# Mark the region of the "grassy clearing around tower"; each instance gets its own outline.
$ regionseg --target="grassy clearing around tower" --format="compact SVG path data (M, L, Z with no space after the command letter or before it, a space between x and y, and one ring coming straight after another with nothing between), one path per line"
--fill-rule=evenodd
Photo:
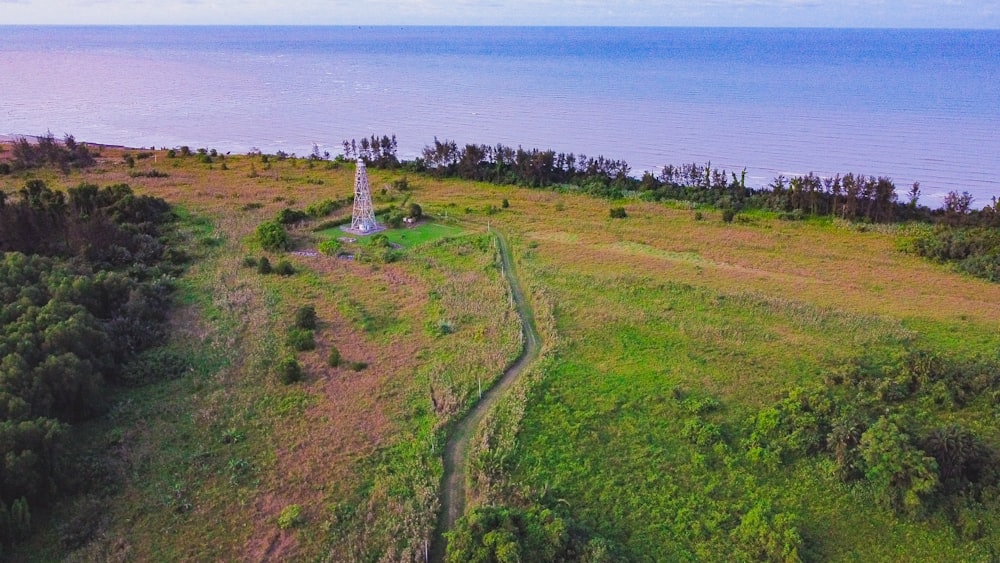
M381 232L391 243L404 248L409 248L441 239L460 236L467 230L455 225L448 225L426 220L413 226L402 227L397 229L387 229ZM317 237L323 239L329 239L352 238L356 239L358 244L364 245L371 240L372 235L360 237L344 232L339 226L314 232Z
M405 248L409 248L440 239L455 237L461 235L465 230L461 227L432 222L423 222L411 227L406 227L398 229L389 229L384 233L390 242L401 246Z

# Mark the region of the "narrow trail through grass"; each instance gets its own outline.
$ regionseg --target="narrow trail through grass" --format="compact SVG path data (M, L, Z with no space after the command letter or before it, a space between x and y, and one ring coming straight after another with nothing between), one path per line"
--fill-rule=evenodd
M430 552L430 561L444 562L447 544L444 533L452 529L455 523L464 513L466 498L465 484L467 479L469 444L477 428L490 408L506 393L526 367L538 357L541 341L535 326L534 315L516 276L511 255L506 239L498 231L491 231L497 239L503 272L509 284L513 300L522 325L523 345L520 355L506 370L494 386L483 392L481 399L455 426L445 447L443 463L444 467L440 496L441 506Z

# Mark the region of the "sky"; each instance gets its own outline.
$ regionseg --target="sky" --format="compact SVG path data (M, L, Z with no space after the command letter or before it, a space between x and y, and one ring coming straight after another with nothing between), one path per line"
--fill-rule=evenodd
M1000 29L1000 0L629 0L609 1L587 0L356 0L46 0L0 0L0 24L100 24L345 25L517 25L819 27L942 28L973 28Z

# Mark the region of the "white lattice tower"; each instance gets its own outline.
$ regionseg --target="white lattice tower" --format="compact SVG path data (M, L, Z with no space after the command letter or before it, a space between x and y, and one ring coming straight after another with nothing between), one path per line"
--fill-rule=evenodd
M381 230L380 225L376 222L371 196L370 188L365 164L363 160L359 158L357 163L354 187L354 197L351 230L362 234Z

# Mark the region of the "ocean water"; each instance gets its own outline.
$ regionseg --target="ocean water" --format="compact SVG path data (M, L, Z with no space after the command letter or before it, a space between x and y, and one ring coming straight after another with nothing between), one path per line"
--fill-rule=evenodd
M413 158L436 137L464 143L509 144L625 159L637 174L669 164L696 162L748 173L750 184L767 184L775 175L857 173L891 176L903 192L915 181L921 182L924 203L935 207L949 190L970 191L981 206L1000 191L1000 31L650 28L258 27L0 27L0 134L72 133L80 140L134 146L192 146L244 153L252 148L308 155L314 144L336 155L344 138L397 134L400 156Z

